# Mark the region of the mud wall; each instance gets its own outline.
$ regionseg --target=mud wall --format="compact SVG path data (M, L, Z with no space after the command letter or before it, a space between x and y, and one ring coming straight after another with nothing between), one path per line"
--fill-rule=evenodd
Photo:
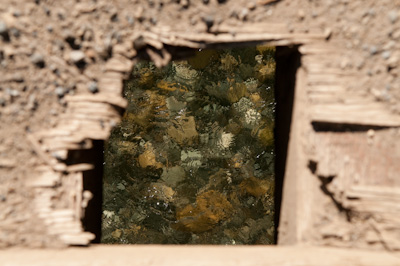
M106 139L112 126L118 123L120 114L127 102L121 97L122 84L139 55L148 57L162 66L183 47L198 48L230 44L266 42L273 45L297 46L302 56L297 78L292 129L290 139L280 229L280 244L304 243L362 247L381 247L385 242L386 226L398 228L396 221L375 218L372 226L367 217L375 212L370 209L364 210L347 197L349 176L357 175L362 184L371 186L379 174L367 175L354 165L349 172L338 171L338 167L343 167L343 151L329 150L330 158L324 151L339 144L333 140L342 132L360 132L358 147L373 145L383 154L388 143L395 141L400 120L399 112L400 8L400 1L334 1L214 0L192 1L188 0L84 1L19 1L3 0L0 10L0 246L22 245L40 247L88 243L94 236L83 232L80 221L92 193L83 191L82 171L93 169L93 164L80 156L78 151L93 148L92 140ZM347 151L347 163L358 166L358 157L377 154L373 148L361 153ZM385 165L387 180L396 180L395 162ZM352 216L367 229L354 235ZM340 186L326 187L333 180L338 180ZM386 181L382 185L395 187L399 183ZM341 146L354 141L349 137ZM392 241L391 247L396 248L399 244ZM344 125L351 125L346 130L339 128ZM359 212L367 214L355 216Z

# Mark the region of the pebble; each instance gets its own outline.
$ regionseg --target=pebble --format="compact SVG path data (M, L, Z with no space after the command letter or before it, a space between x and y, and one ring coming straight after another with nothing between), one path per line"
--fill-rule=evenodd
M13 97L15 97L19 96L19 92L17 90L9 88L6 88L6 93Z
M53 32L53 26L49 24L49 25L46 26L46 30L50 33Z
M62 97L63 97L65 93L65 89L63 87L59 86L55 88L55 92L57 96L61 98Z
M249 13L249 10L247 8L243 8L245 9L242 9L238 16L240 20L244 21L245 20L246 20Z
M16 9L13 13L13 16L16 17L20 17L21 15L21 11L17 10Z
M126 18L126 19L130 26L133 26L135 21L133 17L128 15Z
M12 77L12 81L19 82L19 83L24 81L24 78L22 74L20 73L14 73Z
M38 53L35 53L30 56L30 61L37 66L43 68L45 64L44 56L42 54Z
M375 46L371 46L369 50L369 51L371 55L375 55L378 51L377 47Z
M6 24L2 21L0 21L0 35L3 35L7 33L8 29Z
M20 37L20 31L19 30L15 28L11 28L10 31L10 32L13 36L17 38Z
M97 82L93 82L95 81L91 82L90 82L88 86L88 90L93 93L97 93L98 91L98 87Z
M398 12L394 10L393 10L389 12L388 17L391 23L393 24L397 21L398 17Z
M301 9L300 9L297 14L299 20L303 20L305 17L305 11Z
M187 0L181 0L180 3L182 7L187 8L189 7L189 1Z
M386 60L390 58L391 54L390 51L384 51L382 54L382 58Z
M84 59L85 58L85 54L81 51L79 50L75 50L70 52L70 58L73 63L78 63Z
M214 17L212 15L208 15L204 17L203 20L209 30L214 24Z

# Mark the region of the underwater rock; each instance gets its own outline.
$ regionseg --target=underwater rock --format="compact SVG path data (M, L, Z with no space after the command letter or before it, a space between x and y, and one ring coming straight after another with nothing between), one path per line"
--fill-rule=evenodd
M181 112L185 110L183 109L186 108L186 103L184 102L179 101L173 96L166 98L166 103L168 108L170 112L175 113Z
M186 175L184 169L180 166L173 166L175 167L168 168L164 168L161 178L167 185L174 187L176 187L176 185L184 180Z
M151 143L149 142L148 141L145 145L145 149L144 153L143 153L138 156L138 160L140 167L144 168L149 167L162 168L163 166L161 163L156 161L156 158L154 149Z
M221 57L221 68L226 71L231 72L239 65L239 63L235 58L235 57L229 54L227 54Z
M264 125L266 126L260 128L260 127L255 128L252 130L252 134L253 136L256 135L259 140L265 147L272 146L274 142L274 136L273 127L268 126Z
M138 82L140 86L144 86L148 88L151 88L153 85L155 80L154 77L154 69L153 69L145 67L143 69L142 67L139 71L140 79L139 77Z
M257 80L253 78L250 78L248 79L244 82L248 91L251 92L251 93L256 92L258 86L258 82Z
M275 62L271 62L269 61L265 64L258 64L255 68L257 80L261 83L265 82L265 80L269 79L273 79L273 78L275 74L275 70L276 66L275 67Z
M157 200L168 202L172 202L175 194L175 191L170 187L162 183L158 182L154 183L154 182L150 184L147 191L147 197L152 198L159 199Z
M253 196L257 198L262 196L267 194L266 193L270 190L271 186L271 185L269 180L261 180L254 177L250 177L242 181L239 186L243 192L244 192Z
M217 145L220 149L227 149L231 146L234 141L234 135L231 133L221 132L220 137L218 140Z
M181 63L177 63L173 62L173 67L175 70L175 80L181 83L192 85L196 83L199 76L197 70L191 68L189 64Z
M187 150L189 151L182 150L181 152L181 156L182 166L189 169L196 169L200 167L202 163L202 159L203 157L200 151L196 150Z
M236 83L229 87L229 88L226 95L227 100L231 103L234 103L238 101L243 97L246 95L247 89L245 84L243 83Z
M111 233L111 234L114 239L118 239L120 238L122 234L122 230L120 229L116 229L116 230Z
M243 166L244 162L244 158L243 154L239 153L236 153L232 158L231 160L230 160L233 167L236 168L241 168Z
M206 86L206 87L208 94L216 97L229 103L234 103L238 102L241 98L245 96L247 92L247 88L245 83L236 83L234 79L227 78L227 80L220 82L216 83L212 83L212 85L210 85Z
M173 139L179 144L182 145L186 144L191 145L195 140L198 136L198 133L196 129L196 125L195 120L193 116L188 116L190 117L181 117L177 119L173 120L174 124L170 126L167 130L168 135Z
M193 232L195 233L208 231L221 221L229 218L234 213L234 209L230 203L224 195L214 190L212 190L199 194L196 199L196 203L188 205L183 209L177 212L177 222L175 226L177 230Z

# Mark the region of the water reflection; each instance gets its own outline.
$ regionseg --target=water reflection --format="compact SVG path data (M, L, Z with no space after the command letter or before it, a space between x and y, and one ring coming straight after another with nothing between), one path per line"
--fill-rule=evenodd
M275 65L273 48L257 47L252 48L225 50L200 50L195 57L185 61L176 61L159 70L151 62L142 62L136 65L131 78L125 87L125 96L130 103L121 123L113 130L105 152L105 162L102 243L220 244L272 244L274 233L274 168L273 134L275 101L273 88Z

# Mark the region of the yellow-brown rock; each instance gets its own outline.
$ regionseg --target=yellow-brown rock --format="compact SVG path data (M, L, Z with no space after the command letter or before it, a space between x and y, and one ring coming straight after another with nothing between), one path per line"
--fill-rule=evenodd
M238 102L240 99L246 95L247 89L246 85L243 83L236 83L229 87L229 88L226 96L229 102L232 103Z
M195 120L193 116L188 116L190 117L182 117L179 119L177 119L176 123L170 126L167 131L168 135L173 139L179 144L187 144L191 145L196 138L198 137L198 133L196 129L196 127Z
M275 74L275 70L276 66L275 62L267 62L269 63L258 65L256 67L256 76L260 83L264 82L267 79L273 79Z
M257 178L253 177L251 177L242 181L239 186L242 191L243 192L251 195L257 198L262 196L266 194L271 188L271 182L268 180L261 180Z
M175 82L172 82L164 80L160 80L157 84L157 88L161 90L161 91L168 92L172 92L177 90L181 92L184 92L188 90L184 87Z
M147 196L153 198L153 197L159 200L161 200L167 202L172 202L175 194L175 191L170 187L162 183L158 182L156 183L151 183L147 190L148 193Z
M129 108L127 112L122 119L138 125L145 128L149 126L154 122L154 118L162 116L164 117L168 116L168 114L165 97L166 96L158 94L154 91L147 90L144 94L143 100L135 105L133 108Z
M224 195L214 190L209 190L209 191L199 194L196 199L196 203L193 205L188 205L184 208L177 212L177 218L176 229L183 231L187 231L196 233L203 232L207 231L211 229L221 221L228 219L234 213L234 209L230 203Z
M239 153L237 153L232 157L231 162L233 167L236 168L241 168L243 165L244 161L243 160L243 156Z
M138 161L140 166L143 168L149 167L162 168L163 166L161 163L156 161L156 159L154 149L151 143L146 143L145 146L145 151L141 154L138 157Z
M273 128L268 126L265 127L260 129L257 133L257 135L260 141L263 145L268 146L272 145L274 141L274 135Z
M154 71L153 71L149 68L143 68L139 70L140 77L138 81L139 81L139 85L142 86L151 87L153 84L155 79L154 78Z
M229 54L227 54L221 57L221 67L225 70L231 72L239 65L239 63L235 58L235 57Z

